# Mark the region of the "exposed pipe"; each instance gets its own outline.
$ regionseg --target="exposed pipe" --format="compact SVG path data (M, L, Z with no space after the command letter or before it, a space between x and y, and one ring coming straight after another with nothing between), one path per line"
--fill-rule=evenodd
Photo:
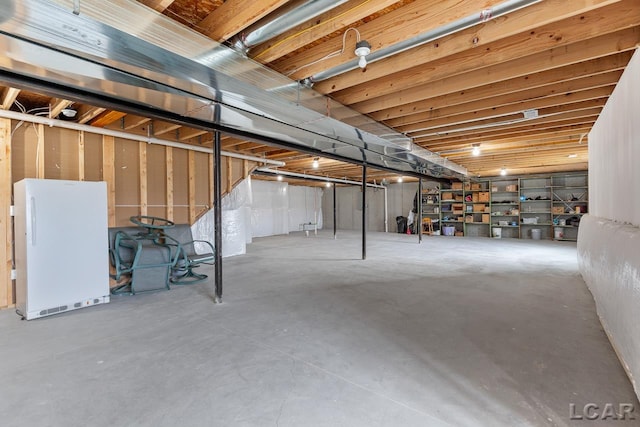
M377 50L372 51L367 57L367 62L370 63L381 60L419 46L433 41L442 37L456 33L476 25L542 1L543 0L509 0L491 8L483 10L478 13L471 15L429 31L425 32L414 37L387 47ZM316 82L322 81L353 70L359 68L357 58L325 71L320 72L302 80L302 83L307 86L311 85Z
M183 149L211 154L215 151L212 149L146 136L138 135L126 132L97 127L40 116L36 116L18 112L6 110L0 110L0 117L15 120L46 125L50 127L57 127L119 138ZM285 162L267 159L259 157L225 151L221 151L221 156L253 161L280 167L285 166Z
M305 0L279 11L273 13L259 21L240 34L232 39L232 45L238 50L245 53L253 47L277 36L300 24L332 9L344 3L349 0Z

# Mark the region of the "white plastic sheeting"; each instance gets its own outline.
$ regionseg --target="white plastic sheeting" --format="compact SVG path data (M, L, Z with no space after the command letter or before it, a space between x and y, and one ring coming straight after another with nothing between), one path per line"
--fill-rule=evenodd
M288 234L289 230L288 223L288 212L289 208L288 185L286 182L274 182L256 180L252 182L252 199L253 203L251 207L251 227L253 237L260 237L283 234Z
M323 224L322 209L322 201L323 189L316 187L294 186L288 186L289 204L289 218L288 223L290 232L300 230L300 224L317 224L317 228L321 229Z
M640 228L615 222L587 214L581 220L578 238L578 264L583 277L594 297L599 317L630 378L636 393L640 397L637 381L640 375L640 255Z
M640 186L640 169L637 164L640 157L640 51L636 51L589 135L589 209L592 214L582 217L578 237L578 254L580 270L594 297L601 321L608 334L632 381L637 395L640 396L637 380L640 375L640 256L640 197L637 197Z
M222 198L222 256L227 257L246 253L246 244L251 242L250 211L250 207L252 203L251 183L251 179L246 179L239 184L228 194ZM215 226L213 209L211 209L192 226L192 233L195 239L213 241ZM196 244L196 252L205 251L207 247L202 244Z

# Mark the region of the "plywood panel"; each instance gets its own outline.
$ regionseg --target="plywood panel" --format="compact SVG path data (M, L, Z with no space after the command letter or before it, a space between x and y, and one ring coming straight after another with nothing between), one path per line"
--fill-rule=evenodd
M24 123L16 129L18 122L13 121L12 124L14 131L12 138L12 147L11 156L13 182L19 181L25 178L35 178L37 174L36 154L37 150L37 143L36 128L31 125Z
M115 175L115 138L108 136L102 136L102 154L103 152L102 161L103 178L107 185L108 209L108 225L111 227L116 226L116 188L115 184L116 180Z
M42 131L38 131L43 133L38 137L43 139L43 147L44 159L39 155L39 160L44 168L44 173L43 178L52 179L79 180L78 163L78 131L71 130L52 127L46 127L42 126Z
M142 142L138 142L139 150L139 188L140 198L139 203L140 205L139 214L144 216L148 215L147 211L148 205L147 182L148 178L147 173L147 144Z
M174 222L179 223L188 223L189 221L188 173L188 156L186 150L174 149L173 152L173 181L174 189L173 193L174 211Z
M115 170L116 219L117 225L128 225L130 216L138 215L140 206L139 159L139 143L131 140L115 139L115 145L114 162Z
M173 173L173 151L172 147L166 147L165 149L166 163L166 177L165 181L166 189L166 209L165 218L166 218L172 221L174 220L174 201L173 194L174 196Z
M195 152L195 165L196 169L195 184L195 193L196 215L198 217L203 213L207 211L211 205L209 203L209 196L210 192L209 185L209 154L203 153Z
M148 215L166 218L166 172L167 168L166 161L166 151L165 147L157 145L147 145L147 171Z
M85 180L90 181L103 181L102 148L102 136L97 134L85 133L84 138L85 145L84 150L84 160L85 168L84 172Z

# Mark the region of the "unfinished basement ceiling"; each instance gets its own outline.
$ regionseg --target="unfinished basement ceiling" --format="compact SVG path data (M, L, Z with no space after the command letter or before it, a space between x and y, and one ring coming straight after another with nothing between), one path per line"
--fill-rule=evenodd
M218 42L239 47L247 40L247 56L296 81L313 82L313 89L411 138L415 144L437 153L468 169L472 176L495 176L504 167L512 174L583 170L587 168L587 135L640 40L640 8L637 0L462 1L458 0L410 1L358 0L323 2L331 5L316 16L304 16L311 1L255 0L144 0L139 2ZM211 145L211 133L156 121L146 118L76 103L78 122L143 134L151 132L160 137L198 145ZM324 158L315 172L311 165L313 156L238 138L225 137L221 149L285 161L290 172L313 172L338 178L359 179L360 167ZM16 110L15 99L28 110L50 106L56 116L70 101L55 99L5 86L2 90L1 108ZM335 70L347 69L358 61L354 51L358 35L372 46L366 69L357 68L324 79ZM407 48L376 61L376 52L389 52L400 46ZM386 171L370 171L370 180L391 176ZM422 39L425 43L408 48L409 41ZM482 150L478 157L470 152L475 144ZM496 17L508 5L515 9Z

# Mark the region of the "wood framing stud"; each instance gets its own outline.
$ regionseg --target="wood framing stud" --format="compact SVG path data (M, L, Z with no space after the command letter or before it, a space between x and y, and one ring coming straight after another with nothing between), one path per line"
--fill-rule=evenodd
M188 154L188 194L189 216L189 223L192 224L196 221L196 199L195 195L196 191L196 181L195 177L196 171L195 152L189 149Z
M139 169L140 199L140 215L144 216L148 215L148 184L147 161L147 143L143 142L139 142Z
M0 243L0 307L7 307L13 305L14 301L13 282L11 279L12 257L11 243L12 239L11 219L10 212L12 189L11 158L11 120L7 119L0 119L0 216L0 242L4 241L5 245Z
M102 142L103 144L103 157L102 161L103 179L107 184L108 210L108 225L111 227L116 226L115 187L115 138L111 136L103 136Z

